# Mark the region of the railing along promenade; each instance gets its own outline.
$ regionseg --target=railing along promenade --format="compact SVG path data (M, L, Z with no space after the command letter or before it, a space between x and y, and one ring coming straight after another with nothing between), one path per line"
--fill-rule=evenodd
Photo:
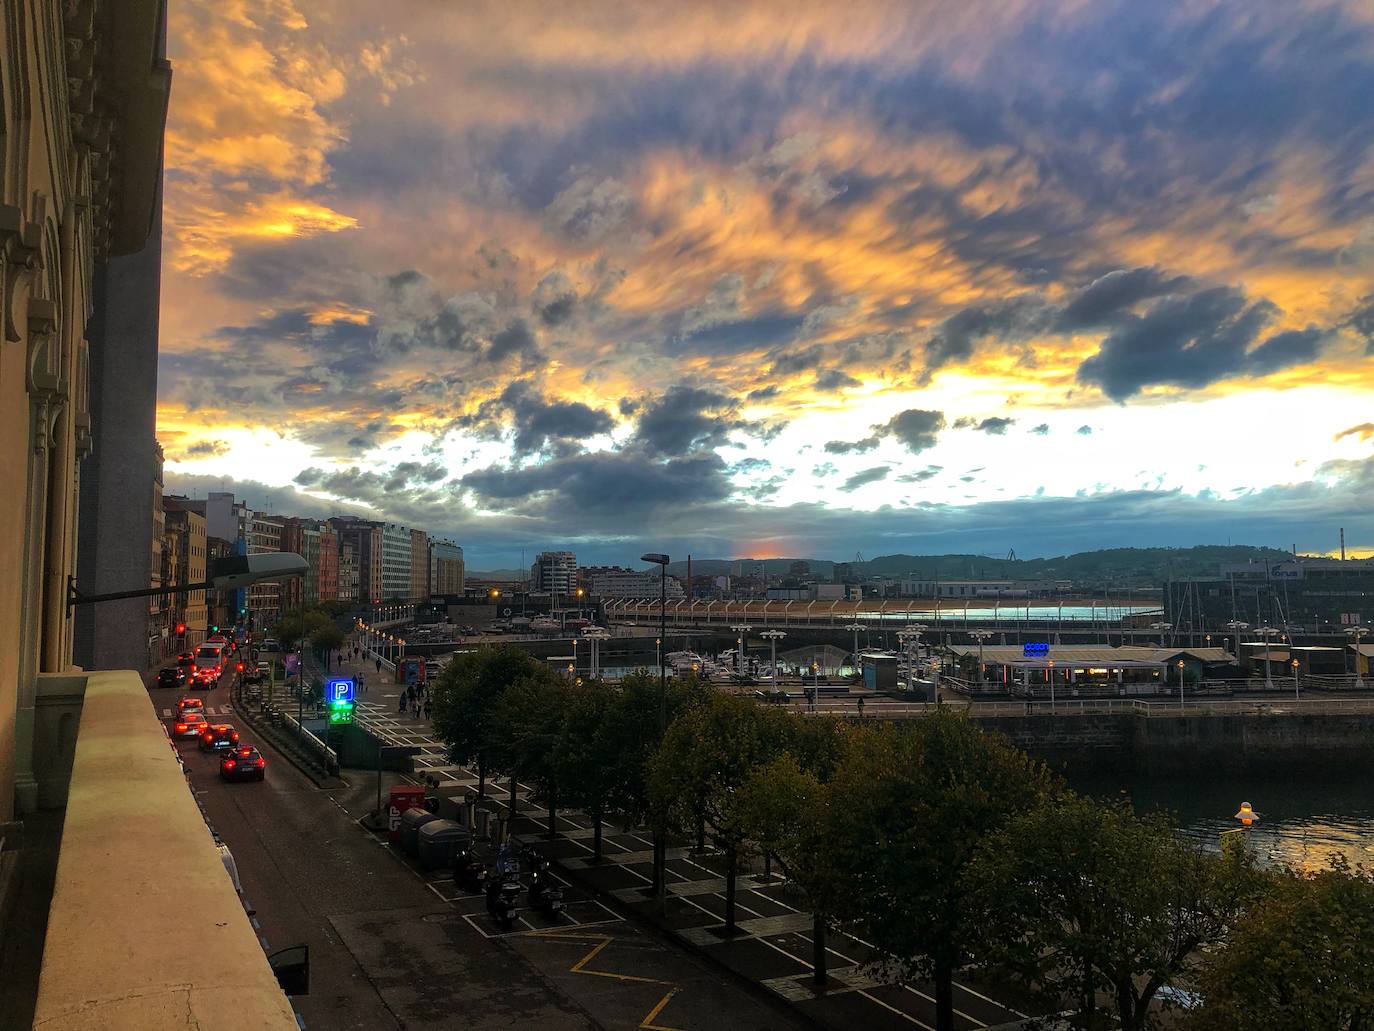
M855 699L823 699L812 705L803 702L798 706L804 714L827 714L882 719L906 719L923 717L944 708L966 713L973 718L1071 716L1122 714L1152 717L1253 715L1258 716L1331 715L1374 715L1374 698L1286 699L1275 697L1217 700L1185 699L1183 703L1158 697L1150 700L1127 698L1037 700L1027 701L956 701L937 703L912 703L883 700L869 701L861 712Z

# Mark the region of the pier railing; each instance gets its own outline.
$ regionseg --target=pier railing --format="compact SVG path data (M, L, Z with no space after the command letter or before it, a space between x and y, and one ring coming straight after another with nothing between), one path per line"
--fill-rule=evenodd
M990 701L930 703L912 703L881 700L869 701L861 711L855 699L823 699L812 705L801 703L800 708L803 713L891 719L918 718L932 713L943 707L966 713L974 718L1072 716L1123 714L1152 717L1252 715L1256 716L1329 715L1374 715L1374 698L1340 698L1290 699L1270 697L1239 700L1211 700L1186 698L1182 704L1177 700L1123 698Z

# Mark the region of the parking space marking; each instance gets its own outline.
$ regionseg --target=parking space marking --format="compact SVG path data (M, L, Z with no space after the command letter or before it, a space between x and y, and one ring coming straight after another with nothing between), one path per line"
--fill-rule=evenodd
M669 989L655 1004L637 1026L646 1031L680 1031L669 1026L654 1023L672 999L680 990L680 986L673 982L661 979L601 970L587 969L587 965L617 939L609 934L585 935L578 931L546 931L534 933L528 936L580 944L594 943L592 949L568 969L571 973L612 979L624 983L652 984L665 986Z

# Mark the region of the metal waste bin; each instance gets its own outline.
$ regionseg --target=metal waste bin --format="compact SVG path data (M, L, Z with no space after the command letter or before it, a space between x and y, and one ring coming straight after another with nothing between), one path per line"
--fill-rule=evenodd
M455 855L469 843L469 835L466 828L454 821L440 818L429 821L418 829L418 857L421 867L425 869L447 868L451 866Z
M401 816L401 846L407 854L415 857L418 853L418 832L425 824L440 819L437 815L419 807L414 807L405 811Z
M401 815L410 808L423 806L425 791L421 785L394 785L389 790L388 820L389 840L396 845L401 842Z

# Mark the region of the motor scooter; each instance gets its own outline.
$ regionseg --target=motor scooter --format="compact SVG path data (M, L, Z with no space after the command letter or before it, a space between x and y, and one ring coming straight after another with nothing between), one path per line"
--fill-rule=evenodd
M521 885L518 878L518 872L510 871L503 874L494 873L487 878L486 887L486 903L489 914L504 930L510 930L518 913L518 896L521 890Z
M528 894L530 907L538 910L551 919L555 919L565 908L562 889L551 874L548 860L536 854L530 857L532 871Z
M462 889L475 894L484 893L489 876L489 870L486 862L472 846L458 851L454 857L452 868L453 879Z

